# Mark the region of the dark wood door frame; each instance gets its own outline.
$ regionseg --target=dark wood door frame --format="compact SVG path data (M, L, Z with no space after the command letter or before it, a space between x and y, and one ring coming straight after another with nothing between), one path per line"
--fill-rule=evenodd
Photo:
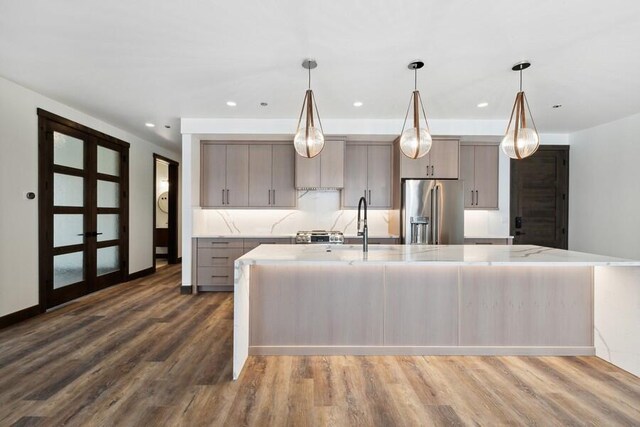
M169 195L168 202L168 251L167 258L169 264L175 264L179 262L178 257L178 223L177 219L178 211L178 187L179 163L176 161L155 153L153 155L153 211L153 219L152 223L153 229L153 248L152 252L153 262L153 270L156 271L156 210L158 195L156 192L157 187L156 183L157 165L158 160L162 161L168 164Z
M557 177L561 182L557 184L558 191L556 195L555 205L557 214L556 221L556 227L559 231L556 235L557 248L568 249L569 213L569 158L570 146L566 145L541 145L532 158L539 154L554 152L558 153L557 158L560 162L557 163ZM516 218L520 215L517 204L518 196L517 172L518 162L526 162L528 159L520 160L512 160L510 166L510 233L514 237L514 244L517 240L518 228L516 224Z
M39 306L41 312L60 303L65 299L73 298L125 281L128 276L129 252L129 202L128 198L129 184L128 151L131 144L45 110L37 108L39 140L38 145L38 158L39 172L38 176L39 208ZM53 255L61 251L53 247L53 213L79 213L78 208L55 207L53 201L53 178L54 170L86 178L85 187L85 207L88 204L92 219L90 223L85 223L85 228L95 229L94 216L101 214L116 213L120 215L119 238L111 241L94 241L73 247L62 248L77 250L86 245L91 249L87 255L90 260L84 264L94 266L89 270L85 270L85 280L91 280L91 286L87 286L80 292L71 285L65 295L53 296L55 292L49 290L53 285ZM85 150L85 167L96 164L96 170L91 169L82 171L62 166L53 165L53 132L55 128L76 135L88 144ZM90 190L88 184L99 180L120 182L119 208L102 208L96 206L96 189ZM95 254L90 251L109 246L117 246L119 250L120 270L99 277L95 271ZM119 177L98 173L96 152L98 145L120 152Z

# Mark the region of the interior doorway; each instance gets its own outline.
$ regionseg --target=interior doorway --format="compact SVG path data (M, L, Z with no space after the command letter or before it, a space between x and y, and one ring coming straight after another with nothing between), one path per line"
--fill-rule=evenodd
M177 219L178 209L178 162L154 153L153 159L154 193L153 226L153 253L154 269L170 264L178 264L178 223Z
M564 249L568 249L568 210L569 188L569 146L551 146L541 146L531 157L520 160L511 160L510 234L514 236L514 244L529 244Z

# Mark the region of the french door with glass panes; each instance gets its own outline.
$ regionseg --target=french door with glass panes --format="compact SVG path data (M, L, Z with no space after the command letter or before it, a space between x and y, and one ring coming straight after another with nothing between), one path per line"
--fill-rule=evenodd
M39 143L40 205L40 305L44 309L61 304L81 296L126 280L128 252L128 169L127 165L128 143L116 139L39 109L40 139Z

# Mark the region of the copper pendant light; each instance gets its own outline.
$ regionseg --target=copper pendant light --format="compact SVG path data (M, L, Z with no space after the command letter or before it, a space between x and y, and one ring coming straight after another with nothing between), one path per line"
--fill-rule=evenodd
M432 138L429 129L425 111L419 91L417 89L417 70L425 66L421 60L409 63L408 68L414 71L414 90L410 98L409 106L406 113L400 138L400 148L403 154L412 159L417 159L423 157L430 151L432 144ZM413 127L405 130L408 114L413 103ZM420 127L420 111L422 111L425 127Z
M315 60L307 59L302 62L302 67L308 70L308 88L305 94L294 140L294 147L296 151L301 157L312 158L320 154L324 146L324 135L313 92L311 89L311 69L317 68L317 63ZM302 117L305 111L306 106L305 124L301 128ZM319 127L315 127L314 117L314 107Z
M520 72L520 89L516 96L508 126L501 144L501 149L508 157L519 160L530 156L536 152L539 146L539 135L536 128L525 93L522 89L522 71L530 67L530 62L524 61L514 65L511 70ZM527 116L527 112L533 128L528 127Z

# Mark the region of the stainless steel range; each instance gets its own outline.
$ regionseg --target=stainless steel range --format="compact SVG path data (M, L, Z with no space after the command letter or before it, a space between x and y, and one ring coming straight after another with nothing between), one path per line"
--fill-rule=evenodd
M296 235L296 244L344 244L344 234L340 231L313 230L311 231L298 231Z

